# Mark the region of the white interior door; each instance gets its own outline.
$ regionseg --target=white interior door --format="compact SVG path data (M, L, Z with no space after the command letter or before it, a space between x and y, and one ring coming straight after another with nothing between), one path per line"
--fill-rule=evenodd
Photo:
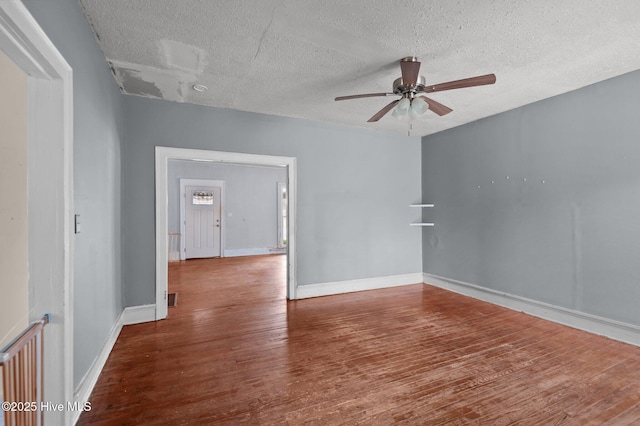
M185 258L201 258L220 257L221 253L221 187L199 186L187 186L185 192Z

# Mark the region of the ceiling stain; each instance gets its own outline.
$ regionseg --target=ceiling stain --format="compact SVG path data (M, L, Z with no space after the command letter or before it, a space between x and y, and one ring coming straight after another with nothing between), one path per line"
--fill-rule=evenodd
M197 80L197 76L191 73L182 71L162 69L123 62L111 61L110 65L114 71L116 80L125 94L142 96L181 102L185 102L191 93L190 89Z
M158 98L162 98L162 93L158 87L152 82L143 80L140 75L139 71L123 68L117 68L117 73L122 86L123 91L128 94Z

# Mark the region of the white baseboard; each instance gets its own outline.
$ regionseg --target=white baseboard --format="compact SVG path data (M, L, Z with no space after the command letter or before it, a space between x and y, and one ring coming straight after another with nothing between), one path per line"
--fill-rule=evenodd
M224 257L238 257L242 256L261 255L266 255L271 254L270 248L265 247L263 248L256 248L234 249L224 249Z
M424 282L422 273L415 273L413 274L408 274L343 281L322 283L305 285L300 285L297 287L296 298L299 299L315 297L338 294L361 291L385 288L420 283Z
M627 343L640 347L640 326L622 322L582 312L506 293L493 290L476 285L430 274L424 273L424 283L428 284L481 300L535 316L544 319Z
M128 325L141 323L155 321L156 319L156 304L149 304L147 305L142 305L127 307L123 310L122 317L122 325Z
M95 385L113 347L121 331L123 325L122 320L124 314L124 310L118 317L109 334L100 352L93 362L89 369L80 382L74 393L74 401L83 403L89 400L92 391ZM72 414L72 424L75 425L82 412L79 411Z
M83 403L88 401L98 379L124 325L128 325L151 321L155 321L155 304L126 307L120 314L112 328L100 352L74 392L74 401ZM82 412L78 411L73 413L72 418L72 424L76 424Z

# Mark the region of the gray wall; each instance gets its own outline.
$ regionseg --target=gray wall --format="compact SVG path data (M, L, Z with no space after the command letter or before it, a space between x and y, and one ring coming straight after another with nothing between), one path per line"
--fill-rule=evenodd
M298 169L297 241L298 247L298 281L300 285L421 272L421 231L407 225L417 214L407 205L420 199L420 138L369 130L337 126L307 121L134 97L126 97L127 128L127 143L123 157L124 186L123 191L123 205L126 305L137 305L155 302L154 211L154 146L166 146L296 157Z
M640 325L640 262L640 166L640 90L640 71L623 76L447 131L423 138L422 188L425 200L437 206L430 213L437 226L423 231L423 267L425 272L633 324Z
M194 161L170 160L168 168L168 232L180 232L179 204L180 178L220 180L224 180L224 231L225 239L224 246L225 250L250 249L263 249L277 247L278 242L277 182L286 183L287 179L286 168L207 163Z
M73 0L23 0L26 6L73 69L74 81L74 200L76 213L81 214L82 232L75 236L74 269L74 383L78 384L98 354L123 307L122 292L121 243L121 154L124 138L123 98L111 74L101 50L78 4Z

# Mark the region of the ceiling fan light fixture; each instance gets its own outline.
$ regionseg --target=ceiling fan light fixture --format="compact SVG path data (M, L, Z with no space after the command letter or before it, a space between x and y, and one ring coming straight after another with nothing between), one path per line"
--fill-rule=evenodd
M416 118L421 116L425 114L429 110L429 106L427 102L421 97L417 97L412 100L410 110L412 117Z
M408 98L404 97L398 103L394 109L392 115L397 118L400 118L406 115L409 111L411 105L411 101Z

